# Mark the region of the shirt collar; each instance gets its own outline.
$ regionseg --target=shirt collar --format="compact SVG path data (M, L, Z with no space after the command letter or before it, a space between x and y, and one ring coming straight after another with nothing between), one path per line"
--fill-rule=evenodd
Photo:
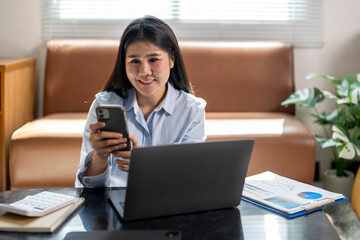
M134 108L134 112L136 113L138 108L139 108L139 107L136 100L136 95L135 88L133 87L129 89L129 95L127 99L125 99L124 103L124 107L126 111L130 111L133 107Z
M154 112L160 111L163 107L167 94L166 92L166 95L164 99L155 107Z
M174 88L172 84L168 82L167 85L168 86L166 95L162 102L154 109L154 112L161 111L159 110L163 109L170 114L174 113L175 101L178 95L179 95L178 91ZM129 95L127 99L126 99L124 103L124 107L126 111L130 111L133 107L135 114L136 114L139 108L139 106L136 97L136 92L134 87L133 87L129 89Z
M175 89L171 83L169 82L167 83L168 87L167 94L163 101L161 102L163 103L161 108L163 108L166 112L170 114L170 115L173 114L175 106L175 102L177 98L179 95L179 91ZM160 103L159 107L161 105Z

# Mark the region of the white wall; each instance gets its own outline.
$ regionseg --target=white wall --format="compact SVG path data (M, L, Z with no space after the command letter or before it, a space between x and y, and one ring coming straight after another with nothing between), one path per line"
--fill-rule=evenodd
M332 89L333 85L319 79L305 80L305 76L309 73L314 72L322 73L340 78L343 78L350 74L356 73L360 73L360 1L358 0L323 0L324 6L324 46L320 49L295 49L295 72L296 88L299 89L306 87L311 87L315 85L321 88ZM319 125L313 123L314 119L309 115L311 111L306 109L297 108L297 116L314 132L323 135L323 132ZM318 146L317 151L317 158L321 163L321 173L326 169L330 167L332 156L329 149L322 149Z
M305 80L305 76L311 72L317 72L335 76L342 78L349 74L360 72L360 0L324 0L324 47L320 49L295 49L295 79L297 88L311 87L315 84L319 87L331 87L331 85L324 82L311 80L312 81ZM41 0L0 0L0 57L36 57L37 61L37 115L41 116L45 50L41 40ZM313 119L309 116L309 111L304 109L297 109L297 115L310 129L316 133L321 133L322 129L313 123ZM328 150L317 149L317 158L321 163L321 171L330 167L331 155Z
M37 82L36 91L37 89L36 110L37 114L39 114L42 107L41 102L41 97L43 77L45 47L42 46L41 31L41 0L0 0L0 57L36 57L36 76Z

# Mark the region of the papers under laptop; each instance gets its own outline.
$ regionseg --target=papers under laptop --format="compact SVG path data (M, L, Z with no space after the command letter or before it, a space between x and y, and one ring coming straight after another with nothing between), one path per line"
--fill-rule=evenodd
M126 221L179 214L234 207L240 204L243 188L253 146L253 140L231 140L227 141L216 141L197 143L178 144L162 146L134 148L131 157L127 188L123 190L112 190L108 191L109 198L122 219Z

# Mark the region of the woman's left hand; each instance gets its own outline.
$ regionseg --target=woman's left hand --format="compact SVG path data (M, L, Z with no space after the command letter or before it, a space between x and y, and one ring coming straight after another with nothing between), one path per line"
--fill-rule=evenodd
M123 159L119 159L115 160L115 163L118 164L118 168L122 171L127 172L129 171L130 160L131 156L131 150L129 151L120 151L114 152L112 153L114 157L120 157ZM132 147L138 147L140 146L138 141L132 134L128 134L128 137L129 139L132 143Z

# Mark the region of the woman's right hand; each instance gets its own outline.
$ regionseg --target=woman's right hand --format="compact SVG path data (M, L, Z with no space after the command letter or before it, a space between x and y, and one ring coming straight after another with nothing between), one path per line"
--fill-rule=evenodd
M111 153L118 150L126 147L127 138L123 138L122 134L116 132L100 131L99 129L105 127L105 122L97 122L90 125L90 135L89 140L94 151L92 159L88 169L86 173L87 176L92 176L97 175L103 172L106 168L108 164L108 158Z

